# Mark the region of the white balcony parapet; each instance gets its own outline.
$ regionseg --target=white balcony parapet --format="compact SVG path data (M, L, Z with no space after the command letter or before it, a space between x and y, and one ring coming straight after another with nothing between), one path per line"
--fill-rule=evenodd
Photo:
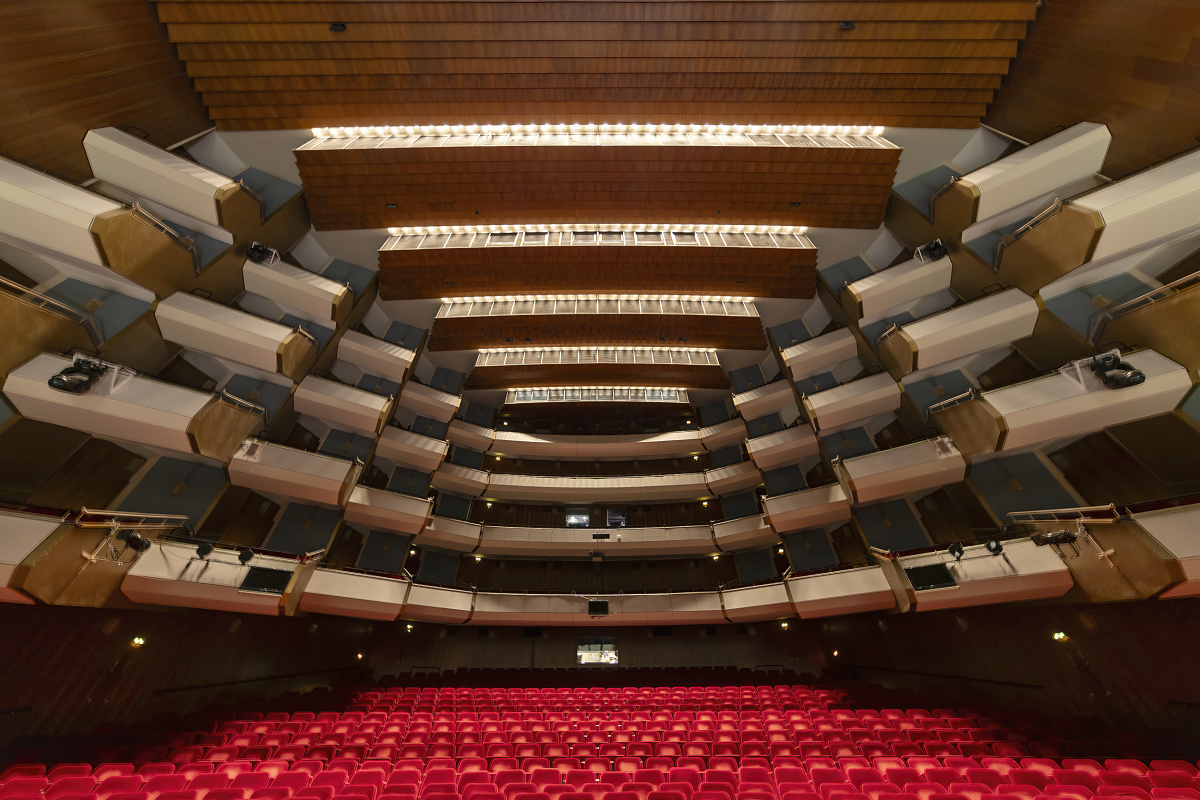
M557 594L512 594L479 592L474 599L474 611L470 618L471 624L490 625L522 625L595 626L661 624L717 624L724 622L718 592L690 592L650 594L595 595L596 599L608 600L608 613L604 615L588 615L588 601L592 596Z
M409 369L415 357L415 353L409 349L348 329L339 340L337 356L339 360L355 366L365 373L398 383L403 383L407 377Z
M189 454L195 453L227 461L241 436L258 432L263 426L262 418L248 411L239 413L222 404L220 396L138 376L131 369L110 365L107 372L87 391L79 394L51 388L47 381L74 362L70 359L42 353L11 372L3 384L4 393L16 409L25 417L87 432L96 435ZM237 432L232 440L227 434L229 428Z
M843 328L785 348L781 355L793 381L797 381L826 371L836 364L858 356L857 340L849 329Z
M4 158L0 158L0 233L27 244L44 253L58 253L96 266L110 266L93 229L96 222L125 212L124 206L100 195Z
M416 497L359 485L352 489L345 507L345 521L406 534L418 534L429 520L433 502L424 497Z
M1154 351L1144 350L1123 356L1122 360L1144 373L1145 383L1118 389L1108 389L1089 369L1078 370L1066 369L1051 375L984 393L980 396L1006 429L1000 449L1011 450L1042 442L1090 433L1114 425L1169 412L1176 408L1193 386L1188 370Z
M330 569L316 569L309 579L299 603L298 610L307 613L319 613L392 622L398 618L411 585L407 580L379 575L370 575Z
M0 602L32 605L36 602L29 596L12 585L15 573L22 562L63 524L62 520L45 516L6 511L0 511L0 530L4 531L0 539Z
M297 368L305 373L317 354L315 345L302 334L287 327L226 306L181 292L160 301L155 310L155 317L164 339L187 348L268 371L294 375Z
M701 442L708 451L713 451L742 442L747 438L747 431L744 418L734 418L717 424L700 428L699 433Z
M400 404L414 411L419 415L441 422L449 422L454 416L457 411L462 398L410 380L403 387L400 397Z
M1030 540L1003 541L1003 554L993 555L982 545L967 546L961 560L956 560L944 551L899 557L899 564L902 569L941 564L945 565L956 585L947 587L918 590L909 588L917 611L933 610L1061 597L1075 585L1070 571L1053 547L1039 547Z
M1200 596L1200 538L1196 534L1200 521L1200 505L1190 505L1141 513L1132 514L1132 520L1178 561L1183 575L1183 580L1160 594L1159 599L1168 599Z
M246 291L266 298L320 320L328 320L340 324L348 315L353 304L353 292L346 286L287 263L276 261L260 264L248 259L244 262L242 272Z
M461 552L473 552L480 544L482 526L477 523L433 515L420 533L414 539L414 544Z
M277 570L293 574L298 564L297 560L258 554L247 564L241 563L233 550L219 549L203 559L197 556L195 543L155 542L132 566L121 583L121 591L131 602L193 608L199 608L271 616L280 615L287 594L241 589L243 582L252 568Z
M688 430L651 434L577 435L528 434L501 430L496 431L488 454L502 457L565 460L623 460L680 457L704 452L698 431Z
M771 383L733 395L733 402L744 420L753 420L768 414L778 412L788 406L796 404L796 396L791 382L787 380L778 380Z
M721 592L721 599L726 618L732 622L745 622L796 616L786 588L783 582L769 584L731 589Z
M194 218L218 227L223 225L220 210L220 201L240 188L234 180L115 128L108 127L90 130L83 139L83 145L93 174L99 179L131 191L140 196L182 212Z
M982 220L1101 171L1112 137L1105 126L1096 123L1080 123L964 175L960 182L977 196L975 219Z
M846 521L851 517L850 505L842 486L836 483L776 496L768 497L763 500L765 516L776 531L782 533L798 531Z
M744 461L739 463L705 471L704 478L712 495L722 495L747 490L761 485L763 481L762 475L757 466L751 461Z
M893 376L901 377L915 371L927 369L972 355L1008 346L1012 342L1032 335L1039 313L1038 302L1019 289L1012 288L906 324L881 339L879 346L880 357Z
M705 555L714 551L712 528L708 525L648 528L551 528L511 527L484 525L477 554L488 556L559 557L586 557L597 550L609 557ZM595 535L608 536L604 539L594 539Z
M925 296L950 288L953 265L948 255L936 260L926 260L918 258L881 270L847 285L843 290L841 303L852 319L860 319L879 315L888 310L912 303Z
M443 461L448 449L447 442L391 426L385 426L379 438L376 448L376 456L387 459L407 468L426 473L433 473Z
M585 503L619 502L626 503L649 503L684 500L696 500L712 496L703 473L687 473L667 475L605 477L554 477L492 473L484 497L489 500L508 500L520 502L559 504L572 502Z
M790 428L748 440L746 444L747 451L759 469L765 471L798 463L808 457L819 453L819 440L811 428L804 424L797 424Z
M476 497L482 494L489 488L489 473L484 471L448 462L442 462L433 474L431 484L434 488L472 497Z
M326 421L338 428L351 430L372 439L382 430L388 419L392 404L389 398L370 392L312 375L308 375L300 383L294 392L294 407L296 412Z
M901 390L895 380L886 372L866 377L819 392L804 396L803 401L805 413L815 429L822 435L848 428L865 419L897 410L901 402Z
M943 436L852 458L838 463L837 467L844 475L851 489L854 502L862 504L879 502L907 496L915 492L959 482L965 479L966 460L948 437Z
M344 506L362 469L362 464L248 438L229 463L228 472L232 484L257 491L281 495L307 502L328 506Z
M748 517L712 523L713 539L720 550L731 551L777 543L779 535L772 529L764 516L755 515Z
M896 606L895 594L881 567L874 566L795 577L787 580L788 591L798 617L809 619L870 611L889 610Z
M401 614L402 618L449 624L462 624L471 619L474 600L474 592L422 584L413 584L409 590Z
M477 425L458 419L453 419L448 426L447 439L456 446L463 447L481 453L487 452L493 443L496 431L493 429Z

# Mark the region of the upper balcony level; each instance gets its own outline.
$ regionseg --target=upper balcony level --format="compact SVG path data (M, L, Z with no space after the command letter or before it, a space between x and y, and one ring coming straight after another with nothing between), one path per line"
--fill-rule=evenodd
M527 387L574 386L592 384L609 385L728 389L729 381L721 367L714 349L674 347L546 347L485 350L479 353L467 384L468 389L506 389L514 386Z
M576 344L646 345L661 342L686 342L693 346L733 349L761 350L765 342L757 309L751 299L734 297L687 297L671 295L540 295L511 297L446 298L438 310L429 340L429 350L462 350L501 346L514 342L535 343L539 346Z
M521 126L341 129L316 131L317 137L294 150L317 229L378 228L404 224L463 225L481 222L519 224L531 219L563 220L562 203L570 203L572 217L604 222L624 221L626 209L671 200L660 220L667 222L715 219L717 210L733 224L797 224L827 227L876 227L880 222L901 149L869 130L838 132L800 127L738 126L639 126Z
M583 223L571 225L453 226L396 229L379 251L383 299L463 298L541 295L577 297L582 294L676 293L690 298L700 293L712 297L813 297L817 250L801 228L786 226L648 225Z

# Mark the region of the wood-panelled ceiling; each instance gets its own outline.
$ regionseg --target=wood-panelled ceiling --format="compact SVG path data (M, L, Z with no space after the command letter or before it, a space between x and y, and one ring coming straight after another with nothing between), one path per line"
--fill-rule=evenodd
M468 296L626 292L663 293L793 298L814 297L817 248L620 246L585 246L526 248L504 247L380 250L380 297L385 300L421 299Z
M519 365L475 366L464 385L467 390L506 389L512 387L540 387L598 385L631 386L664 386L726 390L730 389L730 381L719 365L611 363L559 364L527 364Z
M896 146L758 146L744 135L745 145L592 144L548 146L419 146L388 147L387 139L371 139L380 146L323 147L306 145L295 152L313 224L319 231L411 225L475 225L550 222L620 223L635 218L658 223L704 223L874 228L881 224L901 152Z
M223 130L272 130L336 125L595 121L844 124L973 128L983 115L1035 13L1036 0L813 0L516 2L508 0L397 1L389 0L159 0L157 9L216 125ZM343 32L330 31L331 23L343 23Z

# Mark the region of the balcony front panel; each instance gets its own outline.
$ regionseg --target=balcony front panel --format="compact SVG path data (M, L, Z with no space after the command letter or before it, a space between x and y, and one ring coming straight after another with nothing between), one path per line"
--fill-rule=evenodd
M1200 541L1196 535L1197 527L1200 523L1200 505L1188 505L1132 515L1133 521L1176 560L1182 581L1158 595L1160 599L1191 597L1200 596Z
M787 407L796 405L796 394L790 381L785 378L732 396L733 404L744 420L753 420L772 413L776 413Z
M592 503L623 503L646 504L707 498L712 495L702 473L665 475L592 478L588 477L552 477L494 473L490 477L484 496L488 500L524 502L537 504Z
M394 462L399 465L420 472L433 473L443 461L448 449L447 442L391 426L385 426L376 445L376 455Z
M789 592L797 614L802 618L808 619L863 612L889 610L896 606L896 597L881 567L873 566L798 577L787 580Z
M410 619L447 624L461 624L467 622L471 617L473 602L473 593L469 591L413 583L408 593L401 615L402 619Z
M933 261L917 258L876 272L847 285L841 293L839 298L844 310L852 320L875 316L894 308L910 304L925 296L950 288L953 265L948 255Z
M461 400L459 396L450 394L414 381L408 381L404 386L401 392L399 403L421 415L440 422L449 422L457 411Z
M600 626L627 625L718 624L725 621L717 592L690 592L651 594L593 595L561 594L513 594L480 592L475 597L474 611L470 620L471 624L490 625ZM604 615L589 615L588 599L608 600L608 613Z
M476 497L484 493L489 485L489 473L481 470L471 468L448 462L442 462L433 474L431 484L433 488L471 497Z
M488 454L513 459L571 460L606 461L673 458L704 453L699 433L687 430L650 434L577 435L527 434L497 430Z
M727 590L720 592L725 614L730 622L747 622L792 617L796 615L783 582Z
M482 527L480 524L446 517L432 516L420 533L414 538L413 543L422 547L429 546L457 552L474 552L480 543Z
M768 497L762 501L766 518L778 533L793 532L847 521L851 518L850 505L842 486L837 483L803 490L783 495Z
M542 528L495 526L488 525L483 528L482 538L477 553L482 555L542 558L555 557L585 558L595 552L602 552L605 557L646 557L704 555L712 553L714 549L712 530L709 525L650 528L623 528L603 529L581 528ZM595 535L608 536L604 539L595 539Z
M1003 554L991 555L982 544L966 547L962 559L957 561L945 552L899 557L901 569L944 564L957 585L951 587L914 590L916 611L923 611L1063 597L1074 585L1071 572L1052 546L1040 547L1030 540L1003 541Z
M959 482L965 479L966 460L948 437L939 437L848 459L842 464L856 503L872 503L902 497L917 492Z
M32 598L12 585L14 577L23 561L59 529L61 523L58 518L4 511L0 513L0 528L4 533L0 540L0 603L13 603L27 605L36 604Z
M723 495L744 491L761 485L763 481L762 474L752 461L744 461L737 464L705 471L704 478L712 495Z
M521 224L531 220L625 223L630 208L648 209L651 218L666 223L720 218L727 224L876 228L881 223L901 150L885 140L873 136L777 135L727 132L643 134L618 132L562 133L360 136L348 140L316 138L294 151L313 221L319 231L411 225Z
M836 364L859 356L857 341L850 329L843 328L784 348L781 356L794 382L827 371Z
M580 348L514 349L480 352L466 385L468 389L504 389L515 387L588 386L598 385L728 389L730 382L720 365L715 351L706 349L662 348Z
M408 581L382 576L360 574L328 569L317 569L309 579L299 603L298 610L307 613L317 613L393 622L397 619L403 607L410 585Z
M701 442L707 450L712 451L739 444L747 439L747 431L744 418L736 417L717 424L700 428L699 433Z
M306 502L330 506L342 506L349 495L360 470L353 462L248 438L228 464L228 473L232 484L268 494L276 494Z
M819 441L812 428L802 423L784 430L751 439L746 442L747 451L758 469L766 471L797 463L820 452Z
M347 316L353 303L353 294L348 287L298 267L279 261L269 264L260 264L248 259L243 264L242 274L246 291L268 298L284 306L322 320L328 320L340 324Z
M330 423L333 427L353 431L369 438L374 438L386 423L392 404L389 398L309 374L300 383L294 392L294 406L297 413L314 417Z
M418 534L430 519L433 502L423 497L415 497L359 485L352 488L345 507L345 522L406 534Z
M398 383L403 383L406 379L415 355L412 350L348 329L339 341L338 348L338 360L351 364L368 374L380 377Z
M447 435L449 442L459 447L463 447L481 453L487 452L493 443L496 431L492 429L466 422L460 419L453 419L449 425Z
M743 518L712 523L713 538L718 548L723 551L740 550L774 544L779 541L779 536L771 527L764 516L757 515Z
M243 584L252 569L270 569L285 573L294 573L297 564L296 560L260 555L256 555L248 565L239 562L236 550L219 548L204 558L197 557L195 544L171 542L155 542L130 568L121 583L121 593L133 603L205 609L279 617L282 611L284 594L244 589Z
M899 408L901 400L901 390L895 380L885 372L852 381L833 388L805 396L803 400L806 415L820 434L833 433L875 416L893 412Z

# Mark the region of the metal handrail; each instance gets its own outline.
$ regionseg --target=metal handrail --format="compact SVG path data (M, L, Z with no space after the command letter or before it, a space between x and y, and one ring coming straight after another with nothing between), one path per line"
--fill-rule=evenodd
M889 328L876 337L874 345L877 350L883 340L895 334L900 329L900 325L894 322Z
M1146 305L1150 305L1200 283L1200 270L1152 290L1115 306L1106 309L1099 314L1089 335L1089 340L1093 345L1097 343L1106 325L1113 320L1123 316Z
M320 345L318 340L301 326L297 325L292 329L296 332L300 334L311 342L316 347L320 350Z
M955 184L961 180L961 176L952 176L950 180L943 186L932 193L929 199L929 218L931 222L934 221L934 207L937 200L951 189Z
M90 312L82 310L4 277L0 276L0 286L13 290L13 297L19 302L32 308L48 311L69 321L84 326L94 346L98 348L103 344L104 340L99 328ZM28 295L37 298L39 303L30 301Z
M234 178L235 183L239 185L242 190L258 203L260 212L260 223L265 223L266 219L266 213L265 202L260 194L250 188L248 184L241 178Z
M199 251L193 240L178 233L167 225L164 221L146 209L138 202L134 202L131 209L133 216L149 224L188 252L193 266L194 274L199 275L202 268Z
M935 411L941 410L971 399L975 399L977 390L971 387L968 391L931 405L926 409L925 418L927 422Z
M99 510L82 507L74 524L79 528L98 528L148 530L173 530L182 529L193 534L191 520L187 515L149 513L114 510ZM102 520L89 520L84 517L106 517Z
M243 399L229 393L228 391L221 389L217 394L219 400L228 402L235 407L240 407L262 416L265 423L269 424L269 413L265 407Z
M1006 247L1020 238L1061 210L1064 205L1062 199L1056 198L1049 207L1036 215L1023 225L1011 233L1002 237L997 246L993 267L997 271Z
M1113 523L1119 520L1120 514L1117 510L1115 504L1111 503L1106 505L1053 509L1008 512L1006 516L1009 524L1022 524L1064 522L1072 522Z

